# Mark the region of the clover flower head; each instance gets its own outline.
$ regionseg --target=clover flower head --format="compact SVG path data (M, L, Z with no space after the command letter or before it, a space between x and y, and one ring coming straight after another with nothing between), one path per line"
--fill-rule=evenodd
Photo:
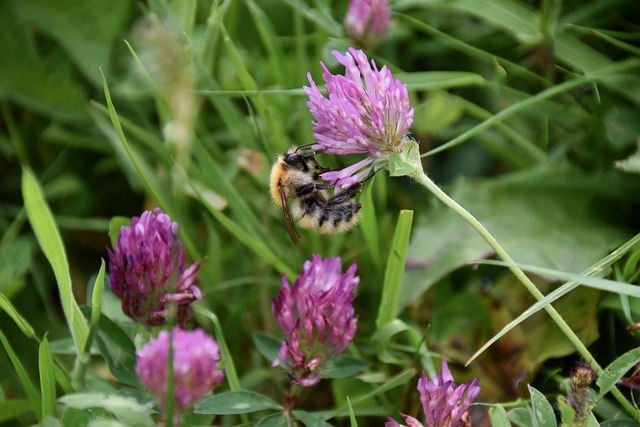
M408 427L462 427L470 425L470 417L468 413L469 408L480 392L479 381L477 377L473 381L460 385L456 385L449 369L447 362L443 359L441 373L431 381L427 380L424 371L417 387L425 416L425 424L423 425L415 418L404 415ZM386 427L406 427L388 417Z
M177 237L178 225L157 207L154 211L146 211L139 217L133 217L129 226L122 226L113 252L108 248L110 277L109 282L110 288L122 302L123 312L135 321L154 326L164 324L169 314L169 305L174 302L177 306L177 320L179 325L185 325L191 318L191 302L202 297L200 289L194 283L200 263L196 263L184 270L184 246Z
M345 29L349 37L356 43L361 46L375 46L379 40L385 35L389 27L391 20L391 11L387 0L351 0L348 7L344 22Z
M224 380L224 372L219 369L217 365L220 359L219 345L201 329L187 331L175 327L172 332L164 330L160 332L156 338L150 341L137 352L136 367L136 372L144 386L163 404L167 404L167 373L170 337L172 336L174 386L176 407L179 413L192 404L205 394L211 391Z
M311 87L303 87L309 98L307 104L314 119L313 125L316 142L312 148L317 151L329 154L367 154L366 158L349 168L338 171L324 172L321 177L335 185L345 188L363 180L371 173L383 168L388 168L389 157L392 153L401 154L406 150L407 143L413 140L407 136L413 120L414 109L410 106L407 87L393 77L391 72L385 65L379 70L374 60L369 61L363 51L350 48L347 53L333 52L339 63L345 66L345 75L334 75L321 63L328 96L322 94L309 73L308 77Z
M359 282L359 277L354 274L358 265L352 264L343 275L340 258L327 258L323 260L319 255L313 255L312 260L305 262L301 274L291 287L285 275L278 298L273 299L272 311L285 336L278 356L272 366L282 365L288 369L288 374L292 383L305 387L313 386L320 381L322 367L346 349L356 333L357 324L352 303L355 298L355 289Z

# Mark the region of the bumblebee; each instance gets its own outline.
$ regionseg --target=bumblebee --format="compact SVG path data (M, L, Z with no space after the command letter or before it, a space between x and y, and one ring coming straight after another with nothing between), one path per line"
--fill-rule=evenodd
M328 190L331 186L320 179L319 172L327 169L320 166L315 158L315 151L303 152L296 148L292 148L285 154L280 154L271 171L270 184L271 195L274 203L282 209L287 230L291 238L295 243L299 243L300 238L294 223L294 218L298 223L300 227L312 230L322 234L342 233L351 229L359 222L361 205L352 199L363 189L363 183L358 183L338 193L330 195Z

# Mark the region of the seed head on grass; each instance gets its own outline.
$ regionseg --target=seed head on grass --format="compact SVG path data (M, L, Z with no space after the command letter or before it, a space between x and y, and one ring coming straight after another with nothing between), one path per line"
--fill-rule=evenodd
M338 258L327 258L323 260L319 255L313 255L312 260L305 262L301 274L291 288L287 278L283 275L283 283L278 297L273 300L272 307L273 313L285 336L278 356L273 365L286 367L291 383L305 387L310 387L320 381L323 366L344 351L356 333L357 324L352 303L356 296L354 292L360 278L354 274L358 265L352 264L342 275L342 261Z
M123 312L135 321L156 327L165 323L170 313L170 304L177 304L177 324L184 326L190 321L192 311L191 302L202 297L200 289L194 284L200 264L196 263L184 269L184 246L177 237L178 225L157 207L154 211L146 211L139 217L133 217L129 226L122 226L113 252L108 248L110 277L109 284L111 289L122 302Z

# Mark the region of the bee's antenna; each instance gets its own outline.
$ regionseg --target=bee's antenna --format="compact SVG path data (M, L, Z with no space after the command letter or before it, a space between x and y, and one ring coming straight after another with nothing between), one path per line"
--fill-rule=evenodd
M307 143L309 144L304 144L297 147L296 151L301 150L307 150L311 148L314 144L315 143Z

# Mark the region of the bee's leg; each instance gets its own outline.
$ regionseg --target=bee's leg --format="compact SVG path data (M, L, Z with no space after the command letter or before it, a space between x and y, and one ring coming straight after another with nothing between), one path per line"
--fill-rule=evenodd
M328 200L328 204L338 204L343 203L351 199L355 196L362 191L364 186L363 183L357 183L338 194Z
M297 188L296 191L296 195L299 196L305 196L311 194L316 189L316 185L315 183L311 183Z

